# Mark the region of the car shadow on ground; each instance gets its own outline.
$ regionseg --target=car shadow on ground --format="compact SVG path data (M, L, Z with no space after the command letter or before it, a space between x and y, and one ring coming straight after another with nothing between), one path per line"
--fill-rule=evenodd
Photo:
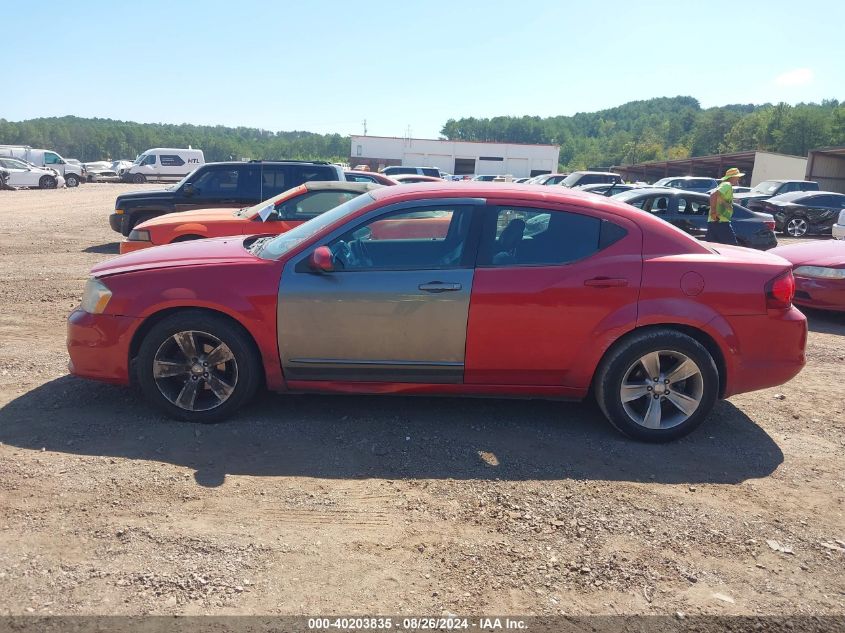
M840 335L845 336L845 312L836 312L804 308L800 308L807 318L808 324L808 329L812 332Z
M205 486L221 486L227 474L263 476L303 476L321 478L389 478L536 480L577 479L674 483L734 483L771 474L783 461L783 453L769 435L729 402L720 402L705 424L686 439L663 445L644 444L624 438L609 425L592 402L570 403L549 401L369 396L264 395L229 422L213 425L179 423L158 415L136 391L64 376L40 386L0 408L0 442L22 448L71 454L156 461L194 468L197 482Z
M85 248L83 252L89 253L104 254L119 254L120 245L119 242L112 242L110 243L105 243Z

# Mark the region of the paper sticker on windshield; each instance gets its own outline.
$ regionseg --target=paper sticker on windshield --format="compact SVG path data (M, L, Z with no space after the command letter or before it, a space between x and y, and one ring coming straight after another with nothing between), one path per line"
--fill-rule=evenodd
M266 221L269 216L273 213L274 209L274 204L272 203L266 206L259 211L258 215L261 221Z

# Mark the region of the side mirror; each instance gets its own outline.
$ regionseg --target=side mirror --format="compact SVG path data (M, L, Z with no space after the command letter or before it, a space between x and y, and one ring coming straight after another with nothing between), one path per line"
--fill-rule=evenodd
M316 272L327 273L334 271L333 258L331 250L326 246L321 246L314 250L309 259L309 265L312 270Z
M189 197L195 194L196 192L195 188L194 187L191 183L186 183L183 187L182 191L185 196Z

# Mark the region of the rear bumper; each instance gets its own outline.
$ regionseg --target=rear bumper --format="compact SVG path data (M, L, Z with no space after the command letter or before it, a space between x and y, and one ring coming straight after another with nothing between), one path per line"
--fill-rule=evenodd
M152 242L146 241L136 241L125 240L120 243L120 254L124 254L137 251L155 246Z
M99 314L95 315L77 309L68 317L67 332L67 347L70 359L68 366L71 374L81 377L119 384L129 384L129 351L132 338L141 320L133 317L116 316Z
M840 311L845 311L845 280L828 280L795 276L796 292L794 302L798 305L816 309Z
M783 311L769 311L768 315L735 316L726 318L736 337L725 388L725 397L751 391L777 386L790 380L798 374L805 364L805 351L807 339L807 319L796 307Z

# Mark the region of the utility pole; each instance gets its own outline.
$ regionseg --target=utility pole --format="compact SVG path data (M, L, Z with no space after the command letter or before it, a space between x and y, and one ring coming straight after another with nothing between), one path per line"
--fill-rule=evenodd
M367 134L367 121L365 118L363 121L363 135L366 136Z

